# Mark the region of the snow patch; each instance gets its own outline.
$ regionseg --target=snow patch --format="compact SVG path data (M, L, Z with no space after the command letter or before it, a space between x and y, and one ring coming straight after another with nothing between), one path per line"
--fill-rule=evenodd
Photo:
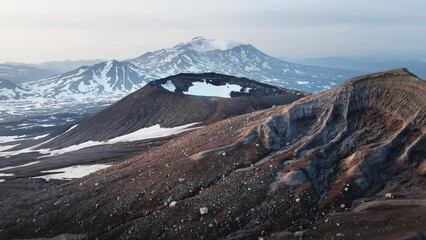
M16 144L14 145L0 146L0 152L2 152L13 148L20 145L21 144Z
M33 165L38 163L41 161L34 161L36 162L32 162L27 164L20 165L7 167L1 168L0 167L0 171L5 171L7 170L19 168Z
M230 98L231 96L231 92L242 92L244 88L239 85L235 84L230 84L226 83L226 85L213 85L205 80L202 82L192 82L192 86L189 87L188 91L184 91L183 93L187 95L204 96L217 97ZM176 88L172 82L168 81L167 83L162 85L162 87L172 92L174 92ZM245 89L245 91L246 92L251 89Z
M63 133L64 134L72 130L78 126L78 124L76 124L74 125L68 129L68 130Z
M296 81L297 84L301 85L305 85L311 83L307 81Z
M176 88L176 87L170 79L169 81L168 81L164 84L162 84L162 87L167 90L171 92L175 92Z
M24 135L21 135L17 136L0 136L0 144L2 143L6 143L16 141L21 138L26 136Z
M43 149L37 150L41 153L46 155L41 157L55 156L60 155L67 153L95 146L103 145L114 144L122 142L129 142L142 140L149 139L159 138L178 134L192 129L194 128L189 128L200 123L192 123L189 124L172 128L163 128L158 124L147 128L143 128L131 133L124 135L105 141L100 142L98 141L88 141L80 144L74 145L64 148L55 150Z
M35 177L36 178L40 178L44 179L48 181L52 179L65 180L69 180L86 176L92 173L106 168L110 166L112 166L108 164L96 164L92 165L79 165L68 167L58 169L43 171L40 172L43 173L53 173L53 174Z
M171 128L163 128L158 124L155 125L147 128L143 128L131 133L111 139L106 142L108 144L112 144L122 142L126 142L142 140L156 138L164 137L174 135L191 130L196 128L190 128L193 126L198 124L200 123L191 123L189 124L188 124Z
M57 138L67 132L71 130L77 126L77 124L70 128L65 132L57 136L38 144L30 147L21 149L14 151L8 151L10 152L3 150L4 151L0 151L4 157L9 158L12 156L19 155L19 154L37 152L41 153L45 150L42 150L44 149L38 150L36 148L53 140ZM13 140L14 139L18 139L26 136L24 135L22 136L14 136ZM9 147L8 149L10 149Z
M241 86L233 84L229 84L218 86L209 83L204 80L204 82L192 82L193 86L189 87L188 91L183 93L188 95L207 96L219 97L230 98L231 96L231 92L233 91L238 92L242 92L243 88ZM163 88L171 92L175 92L176 88L176 87L171 80L170 80L160 86L164 87ZM251 88L246 88L244 92L248 93Z
M0 177L5 177L14 176L14 174L2 173L0 173Z
M203 96L221 97L226 98L230 98L231 96L231 92L240 92L242 88L241 86L234 84L229 84L217 86L209 83L204 80L203 82L192 82L193 86L189 87L188 91L183 93L190 95Z
M32 139L36 140L41 139L46 137L50 134L44 134L46 135L42 135L36 136L30 139Z
M53 156L61 155L67 153L72 152L86 148L102 145L114 144L122 142L127 142L150 139L158 138L175 135L184 132L198 128L190 128L193 126L200 123L193 123L171 128L162 128L159 124L149 127L140 129L134 132L124 135L105 141L89 141L75 145L70 146L65 148L52 150L50 149L35 149L35 148L53 140L61 135L55 137L35 146L28 148L10 152L4 152L5 156L8 157L24 153L34 152L38 152L45 155L38 158L43 158ZM75 125L67 130L70 131L78 125Z

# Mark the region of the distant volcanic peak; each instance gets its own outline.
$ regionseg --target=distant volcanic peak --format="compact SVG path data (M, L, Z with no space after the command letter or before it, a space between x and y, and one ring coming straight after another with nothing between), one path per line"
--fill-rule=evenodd
M271 84L289 89L296 89L307 92L316 92L332 88L346 80L357 75L355 72L344 70L300 65L280 60L266 54L249 44L218 40L207 39L202 37L197 37L187 42L181 43L172 47L146 53L138 57L128 60L138 67L148 72L156 79L180 73L195 73L216 72L236 76L244 76L264 83Z
M203 37L194 37L190 42L186 43L182 43L176 46L184 46L189 48L198 52L204 52L216 50L226 50L231 49L237 46L243 45L243 44L236 42L229 41L218 39L207 39Z

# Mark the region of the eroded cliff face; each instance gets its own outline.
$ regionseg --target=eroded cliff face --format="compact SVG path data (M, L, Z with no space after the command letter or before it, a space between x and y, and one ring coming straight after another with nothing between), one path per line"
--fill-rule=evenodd
M426 144L426 83L402 69L352 79L335 89L306 97L289 105L274 107L225 120L201 128L127 161L79 180L29 196L18 202L7 202L0 212L4 218L0 219L0 237L53 237L67 232L83 238L116 239L126 238L135 239L259 239L283 239L301 236L313 239L328 239L345 237L349 239L370 239L406 237L422 237L426 231L426 189L425 178Z
M350 204L354 196L369 190L374 185L390 179L399 170L403 170L405 166L418 166L425 158L426 102L425 83L419 80L404 70L399 70L362 77L349 81L338 88L318 95L306 98L287 108L279 115L275 114L257 128L258 135L263 136L264 145L268 150L293 152L295 161L287 165L284 171L289 178L293 176L313 183L315 189L322 197L320 203L333 201L335 192L341 190L342 186L349 183L352 187L343 195L349 198L345 205ZM337 201L346 201L340 196Z

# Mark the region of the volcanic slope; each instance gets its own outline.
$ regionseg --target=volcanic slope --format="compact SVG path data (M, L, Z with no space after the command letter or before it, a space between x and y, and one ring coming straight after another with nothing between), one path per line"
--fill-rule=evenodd
M165 129L193 123L202 123L206 124L234 116L278 105L288 104L307 95L306 93L292 90L287 90L247 79L212 73L203 74L180 74L151 82L139 90L131 94L110 107L91 117L80 122L73 128L47 144L40 146L49 148L64 147L89 141L103 141L134 132L139 129L153 126L158 124ZM196 94L197 96L187 94Z
M302 235L309 239L345 238L350 239L389 239L413 237L423 238L426 231L426 180L426 83L403 69L359 77L348 81L334 89L304 98L291 104L255 112L218 122L184 135L139 156L81 179L3 204L0 210L0 238L51 237L66 233L74 237L94 239L231 239L288 239Z
M14 83L10 81L6 80L0 79L0 100L19 99L19 98L24 96L27 97L32 95L29 91L25 89L20 87Z

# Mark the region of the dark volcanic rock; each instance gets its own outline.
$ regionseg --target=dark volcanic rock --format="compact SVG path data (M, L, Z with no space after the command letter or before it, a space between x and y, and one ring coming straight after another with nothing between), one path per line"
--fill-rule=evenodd
M197 122L206 124L227 118L270 107L274 105L281 105L290 103L307 95L306 93L292 90L288 90L257 82L248 79L212 73L204 74L182 74L151 82L141 89L131 94L110 107L93 116L78 123L78 126L48 144L40 147L52 148L63 147L89 141L103 141L135 131L139 129L152 126L158 124L162 127L173 127ZM186 95L165 90L161 85L170 80L181 90L189 87L192 82L205 80L210 81L216 85L223 85L227 83L238 84L244 88L250 88L250 92L244 93L234 92L232 98L224 98Z
M21 200L4 202L0 212L0 238L51 237L63 234L82 234L91 239L256 239L288 239L301 235L309 239L421 239L426 233L426 188L424 170L426 155L426 84L403 69L360 77L347 82L335 89L307 97L288 105L255 112L218 122L184 135L132 159L78 180L25 197ZM172 208L164 207L164 201L177 202ZM199 210L208 207L208 213L202 216Z

